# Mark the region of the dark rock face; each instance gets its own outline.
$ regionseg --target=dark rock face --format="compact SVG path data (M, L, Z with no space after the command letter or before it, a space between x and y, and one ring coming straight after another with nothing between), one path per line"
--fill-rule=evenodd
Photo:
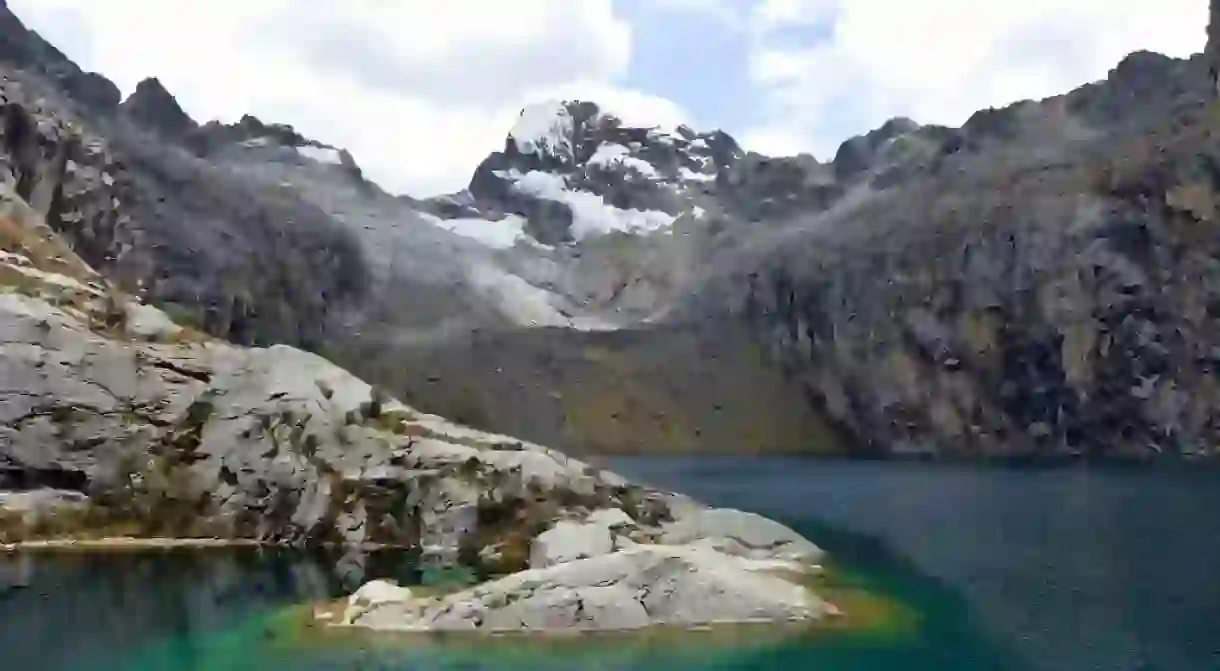
M113 158L97 143L84 140L67 129L64 118L50 117L28 103L32 91L12 81L0 88L0 101L4 106L4 156L0 158L0 165L10 171L14 178L16 195L30 202L47 221L85 255L96 260L99 265L121 278L120 265L127 264L132 268L140 267L139 252L131 253L136 234L119 212L116 199L123 187L114 177L120 170Z
M1208 129L1213 112L1201 104L1207 86L1187 62L1168 62L1184 78L1166 83L1132 75L1148 68L1166 70L1163 58L1135 55L1116 70L1109 80L1068 95L1068 103L1086 96L1093 111L1132 90L1156 91L1116 125L1106 126L1104 113L1086 117L1100 124L1079 133L1068 151L1043 153L1047 120L1062 112L1062 98L977 114L963 131L977 142L969 152L944 157L939 170L877 195L751 257L708 293L739 296L731 311L747 321L818 406L856 437L860 450L881 454L911 453L947 456L1215 457L1220 402L1212 374L1217 331L1213 269L1220 260L1213 229L1220 183L1220 147ZM1002 151L1009 162L987 160Z
M1182 113L1184 109L1199 103L1207 93L1207 65L1203 56L1183 61L1150 52L1135 52L1122 60L1110 73L1106 80L1087 85L1066 94L1067 106L1071 112L1095 125L1118 129L1131 124L1144 125L1156 118L1167 119Z
M100 74L83 71L62 53L36 33L25 28L24 24L8 8L6 4L0 4L0 62L41 75L54 82L65 92L82 105L100 112L111 112L117 108L121 95L117 86Z
M244 115L237 124L228 125L215 121L210 121L188 135L187 144L201 154L206 154L213 149L227 145L262 138L268 138L284 146L291 147L304 146L310 142L290 125L271 123L265 123L253 115Z
M857 136L846 141L840 146L832 163L835 177L841 180L848 180L866 171L872 166L878 150L884 143L897 137L917 130L920 126L910 119L896 118L887 121L880 127L862 136Z
M102 111L113 111L119 104L120 92L117 86L107 78L97 73L85 72L78 76L70 77L73 81L66 87L71 91L73 96L89 107Z
M728 178L716 186L716 195L735 217L752 222L784 220L798 213L818 212L827 208L844 193L845 187L836 182L829 166L822 165L809 155L774 158L751 153L734 165Z
M7 106L4 158L16 177L18 194L29 201L85 260L132 292L168 306L176 315L209 331L245 344L280 342L316 346L327 340L329 305L361 295L366 271L358 245L325 214L299 200L267 198L258 188L146 133L134 132L122 122L78 117L58 92L33 78L15 76L0 87L0 98ZM85 131L68 131L68 121Z
M151 77L141 81L131 96L120 105L120 110L123 115L138 125L154 131L170 139L181 139L198 126L181 107L175 98L156 77Z

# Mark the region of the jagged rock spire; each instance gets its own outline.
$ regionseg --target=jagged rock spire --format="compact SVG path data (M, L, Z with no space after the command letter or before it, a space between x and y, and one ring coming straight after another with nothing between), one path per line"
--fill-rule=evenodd
M172 138L180 138L195 128L196 124L182 108L174 97L156 77L150 77L140 82L131 96L119 106L124 115L143 126Z

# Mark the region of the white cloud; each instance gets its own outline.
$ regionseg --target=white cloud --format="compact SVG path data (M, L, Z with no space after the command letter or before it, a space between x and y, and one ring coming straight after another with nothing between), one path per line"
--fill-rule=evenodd
M670 100L622 86L631 55L632 31L611 0L448 0L350 0L341 4L308 0L217 0L205 3L152 0L8 0L18 14L85 67L105 73L129 93L144 76L157 75L197 119L235 120L245 113L292 124L309 137L350 149L369 175L391 191L424 195L461 188L486 152L500 148L522 105L547 98L584 98L600 103L632 124L719 126L747 116L757 121L738 137L747 148L778 155L809 151L828 159L843 140L901 114L922 122L958 125L977 109L1056 94L1101 77L1128 52L1143 48L1183 57L1202 47L1207 18L1202 0L1022 0L1013 4L964 0L649 0L647 8L668 11L665 21L681 22L685 12L711 16L749 45L749 77L758 94L696 111L698 119ZM713 89L723 71L690 72ZM696 47L677 30L674 48Z
M623 116L669 123L686 115L675 103L615 85L629 64L631 27L613 12L611 0L515 0L511 2L401 0L349 0L341 4L301 0L214 0L205 4L156 0L9 0L15 13L84 67L104 73L129 94L142 78L155 74L197 120L233 120L248 112L268 121L291 123L306 136L350 149L367 174L391 191L425 195L463 188L477 163L490 151L502 147L506 133L524 103L556 95L597 100Z
M756 7L749 25L754 33L750 73L761 94L763 120L743 136L743 145L762 152L788 154L809 150L826 160L848 136L866 131L895 116L909 116L921 122L960 125L974 110L1053 95L1103 77L1125 54L1142 48L1182 58L1202 48L1207 20L1202 0L1071 0L1026 0L1004 3L969 0L927 0L917 3L888 0L763 0Z

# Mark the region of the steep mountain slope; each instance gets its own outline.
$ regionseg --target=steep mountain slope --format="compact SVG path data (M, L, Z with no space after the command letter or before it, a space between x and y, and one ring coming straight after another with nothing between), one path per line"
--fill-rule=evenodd
M690 500L634 485L614 474L518 439L473 430L412 409L314 354L283 346L241 348L174 323L167 315L116 288L75 254L8 182L0 186L0 543L116 537L239 540L308 547L335 546L346 551L341 566L358 574L366 551L378 545L420 550L425 565L463 563L473 569L505 574L527 568L535 538L560 519L583 519L596 510L614 508L623 535L662 534L659 526L700 507ZM546 556L541 540L535 554Z
M1059 97L976 114L924 173L895 188L881 188L771 236L758 238L691 302L692 318L702 320L727 308L726 320L746 319L829 414L874 451L966 455L1085 454L1144 458L1159 455L1214 456L1219 405L1213 372L1217 327L1215 268L1220 254L1214 229L1217 186L1217 116L1202 58L1181 61L1139 52L1125 59L1106 80Z
M461 192L417 203L441 218L445 225L477 231L489 229L485 221L496 222L495 231L513 230L513 237L544 249L559 272L541 279L585 308L595 311L611 324L621 326L655 321L663 316L706 268L714 254L737 245L760 228L797 212L823 209L843 192L834 182L833 168L807 157L772 159L743 152L732 137L720 131L697 132L683 125L673 129L628 126L612 113L589 101L546 102L526 108L506 137L504 150L490 154L475 170L468 188Z
M1125 58L1106 79L1053 98L979 112L957 129L898 119L843 143L832 162L751 154L722 132L630 126L591 101L553 102L527 108L461 192L424 200L388 194L364 177L354 156L283 126L247 117L234 124L196 123L154 78L121 103L96 75L87 75L0 6L5 72L5 161L12 165L16 190L103 275L214 335L245 344L291 343L323 353L371 381L383 383L421 408L572 450L850 450L875 454L1145 456L1213 453L1217 397L1211 390L1213 240L1204 233L1212 217L1214 54L1182 62L1142 51Z
M425 410L482 419L485 427L522 427L522 436L572 449L795 450L812 443L826 446L821 425L802 402L784 403L797 389L760 362L753 347L718 347L724 367L706 367L707 348L694 347L691 333L665 330L653 338L618 338L610 331L660 314L680 296L699 257L685 232L694 216L678 216L674 227L647 235L594 235L581 244L546 245L523 232L522 217L453 219L440 202L390 196L364 178L350 153L301 136L293 128L246 117L234 124L195 123L156 79L143 82L129 99L103 112L86 106L25 61L9 61L22 69L5 71L0 89L13 105L5 160L15 162L21 191L89 263L130 291L211 334L243 344L289 343L323 353L367 379L388 384ZM55 68L75 68L59 52L47 53ZM12 41L37 39L23 28L6 36ZM579 366L572 372L554 364L552 357ZM662 379L672 393L651 390ZM613 358L598 356L606 346L616 350ZM6 13L9 28L21 23Z

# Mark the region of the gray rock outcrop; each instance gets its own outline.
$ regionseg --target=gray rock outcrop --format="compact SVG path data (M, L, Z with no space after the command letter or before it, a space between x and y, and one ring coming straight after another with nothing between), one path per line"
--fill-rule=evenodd
M732 509L709 509L695 508L680 515L677 520L663 527L662 543L671 544L687 544L706 539L733 554L757 558L772 558L783 557L794 561L815 562L821 558L821 550L814 544L783 525L756 514Z
M442 631L529 632L629 630L658 625L698 626L702 625L815 621L836 610L792 577L816 570L806 565L772 560L752 560L726 554L705 546L638 545L619 551L525 571L444 597L417 598L410 590L380 583L368 583L352 596L340 624L377 630L404 631Z
M556 526L544 532L534 539L531 544L530 567L535 568L545 568L570 561L608 554L614 550L614 542L609 527L598 523L578 523L567 521L560 521Z
M453 562L512 536L529 542L511 522L516 511L530 510L534 533L564 515L622 506L625 498L642 499L643 489L544 447L458 426L402 404L318 356L286 346L248 349L234 346L173 323L165 314L115 289L77 257L35 212L9 191L9 212L0 221L0 488L42 493L6 499L21 517L0 531L11 541L50 527L27 523L30 497L88 496L89 512L76 517L83 528L55 527L55 533L103 533L119 527L151 535L241 538L302 545L333 544L356 548L372 544L420 547L426 555Z
M467 428L410 408L316 355L289 347L241 348L194 332L110 285L76 256L33 210L9 190L7 214L0 222L0 542L124 533L156 537L242 539L302 546L333 545L348 549L338 568L358 577L362 550L387 545L420 549L425 566L463 563L504 577L446 597L419 599L409 590L374 581L353 594L341 624L374 629L524 631L631 629L654 625L808 621L835 611L801 583L817 570L818 548L778 523L737 511L707 509L690 499L645 488L538 445Z

